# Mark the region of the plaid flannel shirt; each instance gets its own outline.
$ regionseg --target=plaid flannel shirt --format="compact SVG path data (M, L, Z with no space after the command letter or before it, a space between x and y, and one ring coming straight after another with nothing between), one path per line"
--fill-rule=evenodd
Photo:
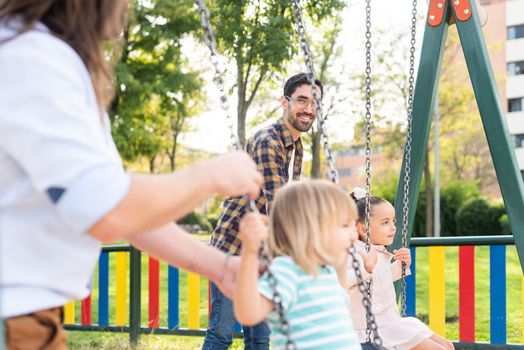
M288 171L292 157L292 150L295 149L295 156L293 174L293 180L298 180L301 172L303 152L303 148L300 138L294 143L290 132L284 124L284 120L281 117L278 121L260 130L246 142L246 150L255 162L259 171L263 174L264 182L259 198L255 202L260 212L266 215L269 211L276 191L288 182L289 175ZM244 197L227 197L223 204L223 210L211 240L211 245L217 247L223 251L238 254L242 243L238 237L239 221L245 213L247 204Z

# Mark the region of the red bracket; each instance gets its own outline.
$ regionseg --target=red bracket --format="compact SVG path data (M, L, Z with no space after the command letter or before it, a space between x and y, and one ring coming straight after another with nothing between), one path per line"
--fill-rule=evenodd
M449 0L430 0L428 13L427 20L429 25L434 27L438 26L442 23L444 12L445 7L447 6L447 1ZM455 1L457 0L453 0L451 1ZM463 1L465 0L460 0Z
M453 6L455 15L458 20L463 22L469 20L470 17L472 12L469 0L451 0L452 6Z

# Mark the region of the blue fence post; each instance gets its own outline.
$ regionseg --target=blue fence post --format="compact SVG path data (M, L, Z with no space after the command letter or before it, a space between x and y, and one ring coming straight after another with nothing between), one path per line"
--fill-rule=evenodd
M99 291L98 316L98 324L101 326L108 326L108 312L109 308L108 303L108 294L109 272L109 252L101 252L99 259L99 283L98 287Z
M406 277L406 315L414 317L416 316L416 247L410 247L411 257L412 262L410 268L412 274Z
M490 324L491 344L506 344L506 245L491 245L490 248Z
M168 328L171 329L177 328L179 325L179 270L170 265L168 268Z

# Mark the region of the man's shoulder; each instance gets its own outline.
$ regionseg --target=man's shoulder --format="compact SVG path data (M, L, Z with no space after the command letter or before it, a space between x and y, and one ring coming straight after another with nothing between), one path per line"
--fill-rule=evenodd
M274 144L276 145L281 143L281 140L278 121L276 121L258 130L254 135L249 138L248 143L252 145L265 144Z

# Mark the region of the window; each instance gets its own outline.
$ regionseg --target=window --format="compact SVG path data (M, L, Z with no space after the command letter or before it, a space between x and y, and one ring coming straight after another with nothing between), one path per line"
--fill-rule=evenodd
M524 38L524 24L520 24L522 25L509 26L507 29L507 34L508 40L522 38Z
M508 99L508 112L516 112L523 111L523 106L524 98L511 98L513 99Z
M339 169L339 176L342 177L350 177L352 172L351 169L352 168L343 168Z
M519 75L524 74L524 61L517 61L519 62L514 62L508 63L508 72L510 76Z
M515 136L514 134L515 146L517 148L523 148L524 146L524 134L516 134Z

